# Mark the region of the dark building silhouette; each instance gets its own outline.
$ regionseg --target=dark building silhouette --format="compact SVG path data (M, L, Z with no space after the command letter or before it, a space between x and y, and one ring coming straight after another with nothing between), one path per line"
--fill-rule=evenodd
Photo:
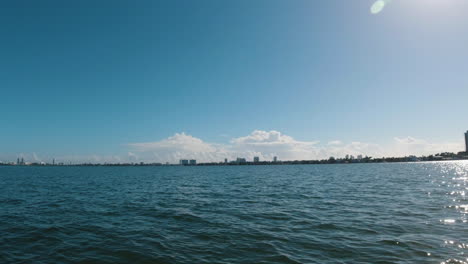
M466 153L468 153L468 130L465 134L465 144L466 148L465 149Z
M246 159L244 158L237 158L236 162L239 163L246 163Z

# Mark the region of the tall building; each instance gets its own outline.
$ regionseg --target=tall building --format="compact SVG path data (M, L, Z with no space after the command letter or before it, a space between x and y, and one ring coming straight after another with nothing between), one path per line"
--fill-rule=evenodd
M276 163L277 161L277 156L274 156L273 161L274 162Z
M197 160L191 159L189 162L190 165L196 165L197 164L196 161Z
M467 154L468 152L468 130L465 134L465 140L466 150L465 148Z
M253 158L253 162L256 163L260 162L259 157L257 156Z
M246 163L246 159L244 158L237 158L236 161L238 163Z
M189 164L189 160L181 159L179 162L180 165L188 165Z

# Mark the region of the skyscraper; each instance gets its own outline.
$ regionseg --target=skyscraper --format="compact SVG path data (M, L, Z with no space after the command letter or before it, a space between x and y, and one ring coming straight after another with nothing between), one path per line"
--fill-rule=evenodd
M465 143L466 149L465 150L467 154L468 152L468 130L465 134Z
M236 161L238 163L246 163L246 159L244 158L237 158Z

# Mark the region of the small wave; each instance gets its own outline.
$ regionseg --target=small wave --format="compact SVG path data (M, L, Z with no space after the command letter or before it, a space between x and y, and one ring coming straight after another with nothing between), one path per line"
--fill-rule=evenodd
M440 263L443 264L468 264L468 262L461 260L453 259L449 259Z
M19 205L23 203L25 201L21 199L0 199L0 204L9 205Z

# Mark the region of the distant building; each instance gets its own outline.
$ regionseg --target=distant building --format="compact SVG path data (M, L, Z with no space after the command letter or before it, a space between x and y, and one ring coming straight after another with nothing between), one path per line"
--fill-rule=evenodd
M18 157L17 160L16 164L19 165L20 163L20 159Z
M274 162L276 163L277 161L277 156L274 156L273 161Z
M261 161L260 160L258 156L257 156L253 158L253 162L257 163Z
M362 160L363 159L363 155L358 155L357 158L358 160Z
M197 164L196 161L197 160L191 159L189 162L190 165L196 165Z
M246 163L246 159L244 158L237 158L236 162L239 163Z
M224 160L225 165L226 164L228 163L228 159L226 157Z
M465 150L468 155L468 130L465 134L465 141L466 149Z
M179 162L180 165L188 165L189 164L189 160L183 159L182 158Z

